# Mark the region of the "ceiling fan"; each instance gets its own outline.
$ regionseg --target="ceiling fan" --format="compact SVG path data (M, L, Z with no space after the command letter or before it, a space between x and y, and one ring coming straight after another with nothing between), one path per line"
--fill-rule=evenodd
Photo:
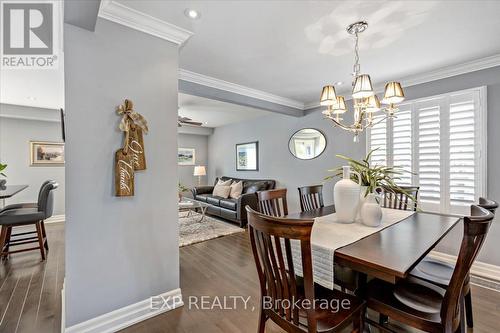
M183 125L192 126L202 126L202 124L203 123L194 121L190 118L181 116L178 116L178 127L182 127Z

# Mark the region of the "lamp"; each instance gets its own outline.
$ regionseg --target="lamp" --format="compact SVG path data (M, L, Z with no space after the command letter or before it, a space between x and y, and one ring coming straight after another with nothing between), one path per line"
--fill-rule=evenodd
M332 106L333 114L341 114L347 111L347 109L344 97L342 96L337 96L336 100L336 104Z
M200 187L201 183L201 177L206 175L206 167L204 166L196 166L194 167L194 171L193 175L196 176L198 176L198 184Z
M373 89L370 77L368 74L361 74L357 76L356 75L354 86L353 85L352 97L357 99L362 98L366 98L371 96L374 95Z
M320 99L320 105L324 106L325 105L334 105L336 102L336 94L334 86L330 85L328 85L323 87Z
M367 101L366 112L371 113L376 112L381 110L381 107L379 99L376 95L375 95L368 97Z
M388 82L385 86L385 90L384 97L382 101L382 103L387 104L394 104L402 102L405 98L403 90L400 83L396 82L392 81L394 82Z

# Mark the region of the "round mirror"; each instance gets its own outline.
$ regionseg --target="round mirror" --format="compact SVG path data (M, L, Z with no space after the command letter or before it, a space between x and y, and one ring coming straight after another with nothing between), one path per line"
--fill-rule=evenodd
M306 128L298 131L294 133L291 137L289 141L289 149L292 155L293 155L297 158L304 160L314 159L315 158L322 154L326 147L326 139L324 135L319 130L310 128Z

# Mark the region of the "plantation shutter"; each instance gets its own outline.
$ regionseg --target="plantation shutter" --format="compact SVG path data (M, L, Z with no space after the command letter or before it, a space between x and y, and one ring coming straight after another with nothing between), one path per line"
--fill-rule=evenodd
M371 156L371 162L375 165L387 165L387 118L377 124L383 117L382 115L374 116L374 123L377 123L370 129L370 139L369 150L373 150L376 149Z
M438 210L441 202L441 135L440 112L441 112L440 98L426 102L418 103L416 108L418 123L417 149L418 163L417 162L418 184L420 186L419 199L423 207L427 209Z
M400 109L397 113L397 118L393 118L392 133L392 165L402 168L406 172L398 177L401 178L395 182L402 186L408 186L412 185L412 115L410 105L405 106L400 106Z
M450 96L449 119L449 186L450 210L459 213L467 212L469 206L475 202L479 196L477 192L478 185L478 168L475 166L479 164L480 153L481 149L477 146L478 140L478 134L476 130L477 120L479 119L478 108L478 96L473 92L468 92Z

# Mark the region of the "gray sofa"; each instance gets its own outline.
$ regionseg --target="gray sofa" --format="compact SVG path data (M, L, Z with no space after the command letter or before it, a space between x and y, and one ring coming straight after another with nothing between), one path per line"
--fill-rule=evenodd
M247 215L244 207L247 205L258 211L258 202L256 192L259 191L274 189L276 185L275 180L263 179L242 179L224 176L220 178L223 181L231 179L234 181L243 181L243 190L242 194L238 199L224 198L212 195L214 186L200 186L191 189L194 199L209 204L207 211L208 214L220 217L230 221L239 223L240 227L246 226L247 222ZM218 177L215 181L214 185L218 182L219 178Z

